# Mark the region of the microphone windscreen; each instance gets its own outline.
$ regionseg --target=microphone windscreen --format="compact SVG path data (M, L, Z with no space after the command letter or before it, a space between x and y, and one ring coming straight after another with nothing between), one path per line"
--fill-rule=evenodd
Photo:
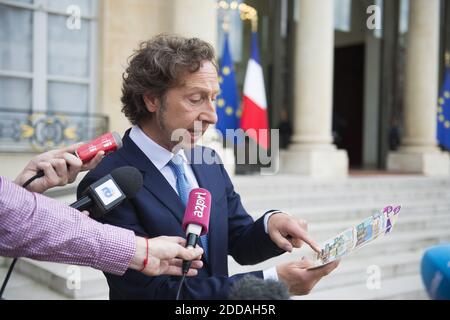
M431 299L438 300L450 300L450 243L445 245L437 245L426 250L421 262L421 273L423 282Z
M143 179L142 175L139 170L133 167L129 166L125 166L112 170L111 175L119 187L124 193L128 199L133 198L138 191L142 188L143 184Z
M229 300L289 300L290 296L288 290L285 285L281 282L273 280L264 280L256 277L252 275L247 275L242 278L238 280L232 285L229 296Z
M201 226L202 230L201 235L205 235L208 231L210 215L211 203L211 195L209 191L205 189L201 188L193 188L190 192L186 208L182 226L183 230L186 231L187 226L190 224L196 224Z

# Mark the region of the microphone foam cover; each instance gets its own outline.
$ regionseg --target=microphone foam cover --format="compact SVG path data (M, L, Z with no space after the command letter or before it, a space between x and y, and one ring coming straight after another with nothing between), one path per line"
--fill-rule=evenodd
M428 293L431 299L438 300L450 300L450 242L449 244L439 245L429 248L425 252L421 262L421 273L423 282Z
M182 226L183 230L186 231L187 226L190 224L196 224L202 226L202 230L201 235L205 235L208 231L210 215L211 205L211 195L209 191L205 189L201 188L193 188L190 192L186 208Z
M124 167L117 168L111 172L111 176L112 176L119 187L124 193L128 199L133 198L138 191L142 188L143 184L143 179L142 175L139 170L133 167L129 166L122 166Z
M258 278L252 275L245 275L244 277L236 281L231 287L229 296L229 300L290 300L290 295L286 286L281 282L273 280L266 280Z

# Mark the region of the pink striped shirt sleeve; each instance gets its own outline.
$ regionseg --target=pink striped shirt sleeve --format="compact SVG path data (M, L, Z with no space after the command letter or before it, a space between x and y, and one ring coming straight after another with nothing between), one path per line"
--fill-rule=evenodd
M132 231L105 224L98 223L87 216L68 206L45 196L27 191L4 178L0 176L0 255L11 257L25 257L40 260L88 266L110 273L121 275L126 271L135 252L135 236Z

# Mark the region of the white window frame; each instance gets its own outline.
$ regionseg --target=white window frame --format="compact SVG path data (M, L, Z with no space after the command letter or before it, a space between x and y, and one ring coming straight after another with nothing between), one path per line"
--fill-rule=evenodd
M89 77L60 76L48 74L48 33L47 26L48 14L52 14L69 17L70 15L64 11L52 10L47 7L47 0L34 0L32 4L17 2L10 0L0 0L0 3L11 7L31 10L33 15L32 38L33 43L32 50L32 72L13 71L0 69L0 77L32 80L32 90L31 113L46 112L48 103L48 81L73 84L84 84L88 86L88 115L96 114L97 71L98 37L98 1L90 1L92 15L86 15L81 12L82 23L89 22L90 27L89 50Z

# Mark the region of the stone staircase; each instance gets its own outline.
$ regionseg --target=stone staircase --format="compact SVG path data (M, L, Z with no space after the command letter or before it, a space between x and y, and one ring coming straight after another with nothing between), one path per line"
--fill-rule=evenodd
M266 176L238 176L233 178L236 190L240 193L245 207L255 219L262 215L268 209L277 208L308 221L310 234L318 242L326 240L344 229L357 223L388 204L402 204L402 211L392 234L357 251L343 260L336 272L321 280L309 296L294 297L294 299L428 299L420 278L420 261L424 251L428 247L439 243L450 242L450 180L446 179L415 176L388 176L352 177L343 180L323 181L288 175ZM73 267L59 264L21 259L18 264L5 293L6 299L108 299L108 290L106 281L101 272L85 267ZM311 253L306 247L254 266L240 266L230 256L229 265L231 274L268 268L280 263L294 260ZM380 272L380 288L370 290L367 285L369 273L374 268ZM73 202L74 198L63 194L73 194L71 189L69 193L59 192L52 195L68 203ZM0 279L3 279L9 264L7 260L0 258ZM79 287L75 286L72 280L79 276L81 280Z
M370 244L342 260L338 269L320 281L308 296L297 296L293 299L428 299L420 275L420 261L426 248L439 243L450 242L450 180L415 176L390 176L356 177L330 182L319 182L293 176L280 176L274 179L270 177L259 177L257 182L252 182L252 177L240 177L236 184L246 207L251 212L256 213L255 218L268 209L274 208L281 209L309 222L309 233L318 242L327 240L346 228L354 225L389 204L401 204L402 209L393 233ZM283 262L292 261L311 254L311 250L303 248L254 266L240 266L230 257L229 262L231 274L255 270L262 270ZM380 275L379 287L371 285L374 273Z

